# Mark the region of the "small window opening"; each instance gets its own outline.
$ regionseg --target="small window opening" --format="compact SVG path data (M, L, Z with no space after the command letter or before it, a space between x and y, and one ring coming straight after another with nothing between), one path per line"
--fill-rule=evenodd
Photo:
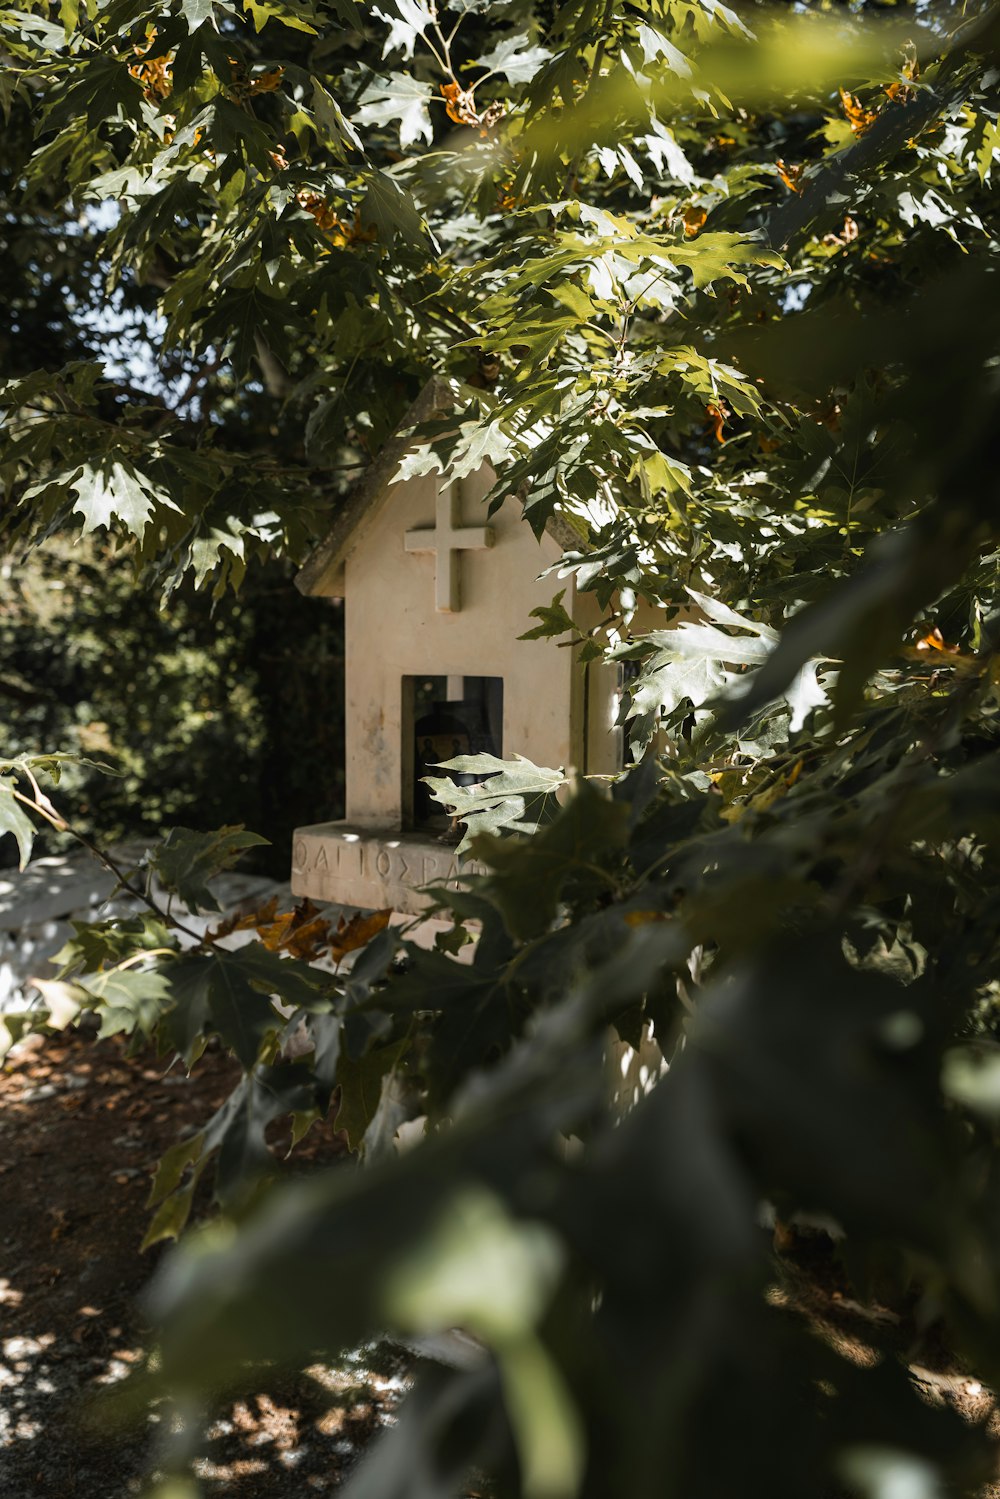
M462 676L412 676L403 678L404 704L404 732L410 744L404 746L403 763L404 771L403 804L409 826L445 834L451 821L440 804L432 799L422 777L448 775L457 785L472 784L481 777L438 769L442 762L465 755L485 753L502 757L503 685L502 678Z

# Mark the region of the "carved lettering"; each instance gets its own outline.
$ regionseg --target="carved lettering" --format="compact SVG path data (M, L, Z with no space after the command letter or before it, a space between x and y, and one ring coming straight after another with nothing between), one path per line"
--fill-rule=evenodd
M293 869L297 872L305 872L307 869L307 845L304 839L300 838L296 838L293 847Z
M392 860L389 851L380 847L375 857L375 867L378 874L383 878L388 877L392 869Z
M317 852L313 868L315 872L328 871L328 863L327 852L325 843L320 843Z

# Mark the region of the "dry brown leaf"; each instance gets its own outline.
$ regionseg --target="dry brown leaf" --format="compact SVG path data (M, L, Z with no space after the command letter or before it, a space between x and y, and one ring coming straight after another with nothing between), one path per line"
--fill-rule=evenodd
M367 913L358 912L345 923L342 916L330 943L330 954L334 962L338 963L348 954L364 946L388 925L391 914L390 908Z
M475 108L474 93L462 89L458 83L440 84L440 90L445 100L448 117L456 124L475 125L480 124L480 117Z
M717 442L724 443L726 439L723 434L723 429L726 419L730 414L728 407L721 400L715 403L711 403L706 406L706 413L709 418L709 424Z
M799 184L804 168L804 164L787 164L779 157L775 163L779 176L789 191L797 194L800 190Z
M249 94L257 94L275 91L280 85L284 70L282 66L277 67L249 81Z
M863 106L856 96L840 87L839 92L844 113L853 132L856 136L860 136L866 132L874 122L877 117L877 111L870 110Z

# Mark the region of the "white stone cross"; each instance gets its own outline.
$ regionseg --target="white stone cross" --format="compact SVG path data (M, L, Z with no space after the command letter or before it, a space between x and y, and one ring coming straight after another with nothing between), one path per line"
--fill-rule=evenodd
M455 483L438 492L434 526L410 530L405 533L405 550L413 553L430 552L435 554L435 607L438 612L460 612L461 598L458 554L460 550L489 548L494 544L495 536L492 526L463 526L461 522L459 489Z

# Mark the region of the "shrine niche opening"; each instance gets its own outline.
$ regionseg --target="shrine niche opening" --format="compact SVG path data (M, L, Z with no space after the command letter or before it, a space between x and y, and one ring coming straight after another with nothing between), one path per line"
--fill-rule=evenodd
M450 824L447 814L431 797L422 777L448 775L458 784L471 784L483 777L438 769L442 762L461 756L485 753L501 758L503 750L503 679L498 677L420 675L403 677L402 805L405 828L447 833Z

